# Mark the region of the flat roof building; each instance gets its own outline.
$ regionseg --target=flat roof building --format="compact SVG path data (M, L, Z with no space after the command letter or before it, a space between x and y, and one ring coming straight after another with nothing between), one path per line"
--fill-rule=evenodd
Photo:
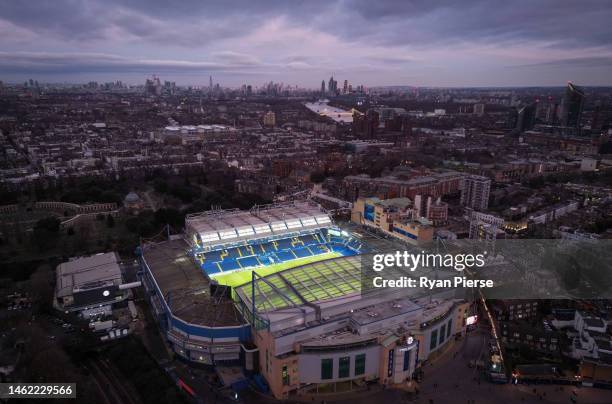
M395 198L383 200L376 198L359 198L353 205L351 216L351 220L355 223L376 228L383 232L406 242L413 243L430 242L433 238L433 227L427 219L419 216L419 209L415 207L411 200L407 198Z
M57 309L69 312L81 311L97 307L109 306L127 299L129 290L122 288L123 278L117 255L114 251L85 257L74 258L59 265L56 272L56 286L54 304Z

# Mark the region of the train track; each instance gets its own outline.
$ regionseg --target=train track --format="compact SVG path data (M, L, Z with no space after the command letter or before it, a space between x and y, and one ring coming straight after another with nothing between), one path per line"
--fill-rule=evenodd
M94 380L102 394L105 402L108 404L140 404L140 400L131 393L128 390L124 385L122 379L115 369L100 359L92 359L87 362L87 368L90 370Z

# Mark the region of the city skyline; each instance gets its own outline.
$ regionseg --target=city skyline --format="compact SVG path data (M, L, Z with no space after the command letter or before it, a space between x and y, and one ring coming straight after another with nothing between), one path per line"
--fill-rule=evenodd
M604 1L591 1L583 3L544 1L535 5L523 1L497 4L475 0L457 6L452 2L435 6L424 2L381 2L374 5L367 2L267 2L260 5L242 1L168 4L164 2L90 2L86 4L69 2L0 3L0 79L10 83L32 78L47 82L123 81L130 84L143 83L143 77L155 74L181 85L207 85L210 74L222 85L230 87L273 81L315 89L333 73L341 86L345 80L354 85L376 86L407 85L427 87L478 87L559 86L570 80L586 87L612 85L610 70L612 66L612 29L607 22L612 16L612 12Z

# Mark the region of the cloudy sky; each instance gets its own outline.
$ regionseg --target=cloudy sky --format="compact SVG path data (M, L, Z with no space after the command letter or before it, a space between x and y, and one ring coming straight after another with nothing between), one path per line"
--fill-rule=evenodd
M315 89L334 72L337 79L368 86L390 85L445 86L507 86L562 85L569 80L582 85L612 85L612 2L608 0L327 0L131 0L0 0L0 80L15 81L32 78L42 81L74 82L122 80L128 83L142 83L147 76L157 74L164 80L173 80L180 84L206 85L210 74L221 85L238 86L244 83L256 85L272 80Z

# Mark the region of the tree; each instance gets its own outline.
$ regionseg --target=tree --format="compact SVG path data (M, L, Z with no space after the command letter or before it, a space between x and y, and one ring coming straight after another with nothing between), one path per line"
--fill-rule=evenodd
M115 221L112 215L110 213L106 218L106 226L109 228L113 228L115 224Z
M45 264L38 267L34 273L30 277L29 285L33 297L39 305L39 308L43 311L51 311L51 302L53 298L54 289L53 288L53 272L50 266Z
M33 243L37 246L40 251L43 251L52 248L55 244L57 240L57 233L59 232L60 224L60 220L55 217L48 217L39 220L35 225L32 235L33 239Z
M154 215L154 219L159 225L163 225L168 224L172 227L177 230L182 228L184 220L184 214L183 214L175 209L167 208L169 209L163 208L156 211Z
M61 223L59 219L55 217L51 216L44 218L37 221L34 228L35 230L39 229L46 230L52 232L58 232L60 224Z
M325 172L321 171L315 171L310 174L310 181L317 184L320 183L321 183L325 180L326 176Z

